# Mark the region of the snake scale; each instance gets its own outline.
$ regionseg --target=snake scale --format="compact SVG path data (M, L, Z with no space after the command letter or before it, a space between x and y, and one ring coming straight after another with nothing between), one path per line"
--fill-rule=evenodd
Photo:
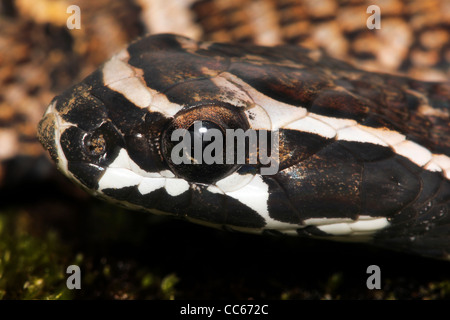
M341 44L339 34L322 39L324 31L335 32L340 27L335 23L346 14L360 12L365 20L367 3L348 0L341 8L330 0L316 7L306 3L261 1L225 4L219 1L198 1L186 5L174 4L171 10L188 8L197 15L195 22L207 25L201 38L221 42L199 42L183 36L165 34L143 37L116 55L80 83L67 90L52 101L39 127L39 137L62 172L96 195L129 207L178 216L197 222L233 230L261 233L283 233L338 240L367 241L378 245L431 257L448 259L450 251L450 86L448 82L448 47L438 39L448 37L448 21L436 19L433 26L421 23L418 3L386 2L386 28L398 37L383 48L374 34L363 27L342 24L342 39L350 39L350 47ZM221 166L210 169L205 164L194 170L173 166L168 155L168 133L174 126L187 129L200 119L218 127L264 130L279 133L279 170L275 175L261 176L260 165ZM420 7L427 12L445 16L445 2L435 2L433 7ZM227 13L233 18L227 28L229 33L223 32ZM158 2L153 0L147 13L155 14ZM343 54L351 64L335 59L337 51ZM159 32L155 18L147 28ZM422 60L423 51L432 57L431 62ZM314 25L323 26L313 32L304 31ZM300 43L308 48L280 43ZM428 33L415 34L422 26ZM396 75L373 71L400 72ZM230 40L241 41L237 44L224 43ZM199 37L195 28L191 37ZM254 15L249 21L248 10ZM321 47L326 53L313 47Z

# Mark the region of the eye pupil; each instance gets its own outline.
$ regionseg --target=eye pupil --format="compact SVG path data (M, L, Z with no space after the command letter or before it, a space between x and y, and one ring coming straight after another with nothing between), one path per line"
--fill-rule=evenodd
M224 130L219 126L212 122L208 121L197 121L188 128L188 129L191 139L192 142L197 141L201 141L201 149L204 150L206 146L213 142L205 140L205 135L212 129L219 130L222 134L223 139L224 137ZM192 143L191 151L191 155L195 154L194 153L194 143Z

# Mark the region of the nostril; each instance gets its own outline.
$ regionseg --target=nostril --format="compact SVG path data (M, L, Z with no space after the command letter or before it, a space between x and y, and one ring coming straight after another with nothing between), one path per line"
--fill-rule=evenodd
M106 151L106 140L103 134L101 133L95 132L93 133L89 133L84 136L83 140L83 144L85 152L92 156L99 156L103 155Z

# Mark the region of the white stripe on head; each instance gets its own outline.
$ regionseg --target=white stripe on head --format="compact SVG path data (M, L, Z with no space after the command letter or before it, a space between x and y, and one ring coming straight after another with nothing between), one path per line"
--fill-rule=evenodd
M363 126L354 126L350 127L347 127L339 130L337 134L337 140L351 141L365 143L370 143L380 145L388 148L388 144L376 136L363 129Z
M220 76L226 79L234 85L244 91L253 101L256 106L263 109L268 116L270 123L270 128L268 123L261 122L256 118L249 118L250 126L255 130L261 129L264 130L275 130L282 127L287 124L304 117L307 115L307 110L300 106L294 106L273 99L267 96L250 86L239 78L234 75L224 71Z
M148 87L143 79L139 74L144 73L139 69L134 67L121 60L116 57L114 57L105 63L102 69L104 85L108 87L112 90L121 94L131 102L141 108L147 108L151 111L156 111L170 117L174 115L182 109L180 105L170 102L165 95L158 92Z
M137 106L143 108L148 107L152 101L152 94L136 75L133 69L126 63L118 59L114 58L105 63L102 69L103 73L103 81L106 86L115 91L121 94L126 98Z
M330 139L335 138L336 134L336 130L334 128L323 122L313 118L313 117L308 116L301 119L295 121L283 127L285 129L298 130L296 131L306 132L319 135L322 137Z

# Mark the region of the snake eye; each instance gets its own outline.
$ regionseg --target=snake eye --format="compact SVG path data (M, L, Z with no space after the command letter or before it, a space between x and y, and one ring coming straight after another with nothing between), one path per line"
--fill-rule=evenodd
M204 183L213 183L223 178L239 169L241 165L233 161L227 161L227 152L226 137L228 129L238 129L247 130L249 126L245 118L238 109L234 107L210 105L209 106L193 107L176 115L172 121L163 133L162 138L162 150L163 156L169 166L175 175L191 182Z

